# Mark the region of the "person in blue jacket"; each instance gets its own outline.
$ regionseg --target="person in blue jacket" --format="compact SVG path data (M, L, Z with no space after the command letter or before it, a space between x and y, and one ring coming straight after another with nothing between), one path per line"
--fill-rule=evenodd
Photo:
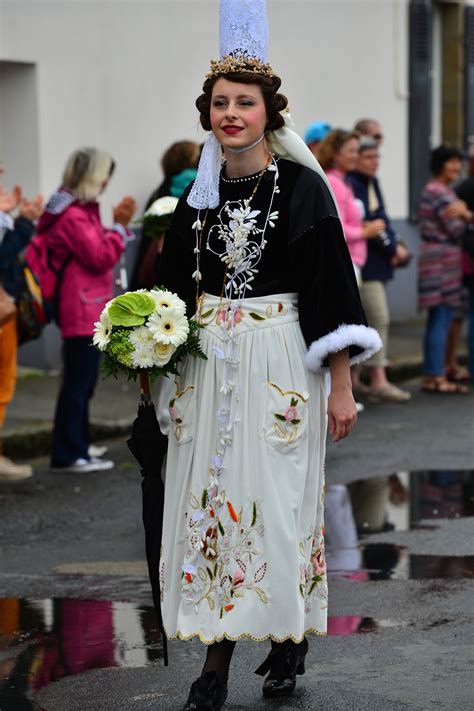
M362 283L360 287L361 298L369 325L379 331L384 347L368 360L366 365L369 369L370 385L366 386L361 382L357 370L353 374L353 388L355 393L366 397L371 401L390 401L403 402L409 400L411 395L388 381L386 371L388 335L390 317L386 294L386 283L393 278L393 269L396 264L401 265L409 259L409 253L404 244L398 241L385 208L383 196L376 175L379 165L379 148L376 139L363 135L360 140L357 169L349 173L347 177L353 189L355 196L360 202L360 207L364 221L382 220L385 227L373 238L368 240L368 257L362 272Z

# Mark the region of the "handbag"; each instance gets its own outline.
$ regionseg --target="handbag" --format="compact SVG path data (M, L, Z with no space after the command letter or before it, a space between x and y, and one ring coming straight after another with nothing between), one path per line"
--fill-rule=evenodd
M18 341L19 345L28 342L37 338L41 335L42 331L48 320L44 307L40 287L37 280L32 272L22 259L20 261L21 269L20 286L16 302L17 304L17 319Z
M0 327L12 319L13 319L17 311L14 300L6 291L0 283Z

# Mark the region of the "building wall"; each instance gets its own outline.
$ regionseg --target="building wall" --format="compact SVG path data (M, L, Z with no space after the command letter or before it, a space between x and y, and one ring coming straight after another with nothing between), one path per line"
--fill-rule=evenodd
M104 220L109 219L111 208L124 194L134 194L141 205L160 181L159 157L171 142L184 138L204 140L194 105L211 57L218 56L218 0L0 0L0 155L7 166L6 185L20 182L30 194L39 189L46 197L57 187L67 155L80 145L97 145L110 151L117 161L117 171L102 200ZM407 154L408 0L269 0L270 61L283 78L282 91L288 95L293 118L300 132L314 119L325 119L335 126L351 127L357 118L370 115L380 119L386 136L380 175L390 213L397 219L407 215ZM58 363L58 339L52 327L40 342L22 348L22 362L52 368ZM408 304L399 302L396 288L391 298L395 316L406 317Z
M141 205L160 178L157 159L170 142L185 137L202 140L194 104L210 59L218 53L218 0L0 0L0 61L28 62L36 66L35 76L38 107L37 145L39 188L47 195L57 185L66 157L78 145L97 144L113 152L119 167L103 203L106 210L125 193L135 193ZM296 125L302 132L309 121L319 117L347 128L362 115L373 115L381 119L387 137L381 174L391 211L397 218L406 214L406 102L407 53L406 34L406 0L269 0L270 60L282 76ZM9 180L31 183L23 163L8 159ZM4 152L11 138L0 128L0 152ZM18 104L18 133L29 119Z

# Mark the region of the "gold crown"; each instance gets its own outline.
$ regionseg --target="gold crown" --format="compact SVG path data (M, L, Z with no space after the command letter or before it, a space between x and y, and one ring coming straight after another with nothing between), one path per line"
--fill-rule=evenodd
M211 69L205 78L211 78L221 74L234 73L253 73L271 76L275 74L270 64L264 63L257 58L243 54L238 56L226 55L221 60L211 60Z

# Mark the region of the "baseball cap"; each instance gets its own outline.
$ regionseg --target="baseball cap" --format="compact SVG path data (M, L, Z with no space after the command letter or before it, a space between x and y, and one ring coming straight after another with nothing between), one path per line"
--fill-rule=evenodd
M321 121L314 121L306 128L304 136L305 143L307 144L311 143L315 141L322 141L331 130L331 126L327 122Z

